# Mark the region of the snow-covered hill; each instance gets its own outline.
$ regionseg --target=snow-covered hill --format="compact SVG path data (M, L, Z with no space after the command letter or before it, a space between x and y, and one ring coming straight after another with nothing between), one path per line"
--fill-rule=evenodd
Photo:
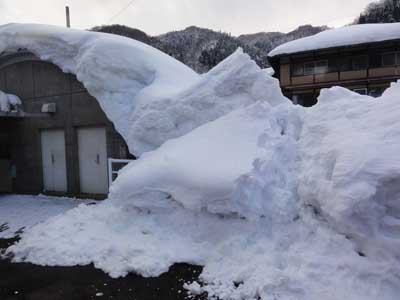
M263 32L235 37L227 33L214 31L213 30L192 26L183 30L170 32L159 36L152 37L137 29L119 25L112 25L108 26L102 26L93 28L92 30L116 34L121 35L135 39L150 45L168 54L187 65L199 73L204 73L208 71L230 55L240 46L260 67L265 68L269 66L267 58L267 54L274 48L286 42L315 34L328 29L326 26L316 27L309 25L302 26L293 31L288 33L272 32Z

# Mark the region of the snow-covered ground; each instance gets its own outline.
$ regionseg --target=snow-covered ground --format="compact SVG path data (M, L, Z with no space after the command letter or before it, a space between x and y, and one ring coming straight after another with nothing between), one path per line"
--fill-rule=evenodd
M114 277L123 276L130 272L137 272L145 276L158 276L175 263L184 262L204 265L199 283L189 283L185 286L194 293L207 292L209 296L225 300L278 300L397 299L400 292L400 128L400 83L393 84L380 98L365 97L339 87L322 91L317 105L311 108L297 107L282 95L277 81L265 70L261 70L240 49L207 74L199 76L188 71L178 63L148 47L125 39L92 33L37 26L9 25L0 29L0 40L4 41L6 49L25 47L73 72L98 99L110 118L140 157L122 170L113 185L108 199L95 207L82 205L34 226L23 233L21 241L7 249L15 255L15 261L27 261L44 265L80 265L92 263ZM109 83L106 76L98 78L99 65L108 72ZM120 55L116 60L109 59L111 54ZM168 79L168 67L175 64ZM165 91L170 84L173 92ZM114 89L122 89L120 96ZM123 77L132 72L134 77ZM118 86L118 77L124 82Z
M81 204L86 204L92 202L87 200L83 200L61 197L53 197L41 195L37 196L19 195L0 195L0 238L11 238L25 230L39 223L47 220L50 218L63 213Z

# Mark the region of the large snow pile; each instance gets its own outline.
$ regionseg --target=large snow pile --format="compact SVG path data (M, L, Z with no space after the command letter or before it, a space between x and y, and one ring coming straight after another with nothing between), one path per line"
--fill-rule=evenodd
M400 23L390 23L386 24L369 24L353 25L324 31L313 36L308 37L292 41L281 45L271 51L268 55L270 57L301 52L345 46L384 41L391 40L396 40L400 39Z
M5 92L0 91L0 112L10 112L15 109L17 105L21 105L21 100L15 95L9 94L3 93Z
M182 262L204 265L199 283L187 283L186 288L193 293L207 292L210 298L227 300L254 299L272 300L397 299L400 291L400 164L400 101L400 84L395 84L378 99L359 95L341 88L333 88L322 92L317 105L309 109L293 105L281 94L278 83L239 51L209 73L194 80L174 95L135 102L134 118L126 121L130 130L138 124L136 119L144 116L140 128L148 130L148 136L143 132L129 140L140 143L140 150L148 150L165 141L160 147L146 153L122 170L112 187L109 199L94 207L80 206L27 230L19 243L9 248L17 261L27 261L44 265L80 265L93 263L116 278L133 271L146 276L158 276L175 263Z
M300 142L302 161L301 172L299 176L299 194L304 203L314 205L336 230L355 240L360 251L369 257L374 256L378 259L384 257L391 256L395 265L400 263L400 174L400 126L399 122L400 104L400 83L396 83L378 99L353 93L346 89L338 87L323 91L319 99L320 104L306 111L308 115Z
M279 141L282 137L282 127L291 126L286 124L281 124L287 115L289 103L274 108L267 103L259 103L238 110L200 127L178 139L168 141L155 151L144 154L142 159L132 163L123 170L118 179L111 188L110 198L116 203L124 204L129 203L137 207L148 207L154 205L165 206L169 198L187 208L198 211L204 209L213 213L224 214L241 213L245 204L238 201L232 201L234 183L240 175L250 172L255 159L264 155L266 150L262 143L270 144L273 149L267 151L279 152L278 156L288 156L287 151L295 151L291 144L289 139L285 138L283 144ZM277 140L279 145L274 145Z

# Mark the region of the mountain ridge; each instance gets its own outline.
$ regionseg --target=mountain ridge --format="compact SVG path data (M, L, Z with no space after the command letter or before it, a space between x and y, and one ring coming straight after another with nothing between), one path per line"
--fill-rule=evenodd
M105 32L120 35L140 41L156 48L164 52L187 65L199 73L205 73L240 47L262 68L269 67L267 56L270 51L281 44L300 38L310 36L325 30L330 29L326 26L321 26L303 25L292 31L287 33L277 32L262 32L233 36L229 33L195 26L190 26L182 30L178 30L155 36L149 35L143 31L123 25L116 24L99 26L90 29L93 31Z

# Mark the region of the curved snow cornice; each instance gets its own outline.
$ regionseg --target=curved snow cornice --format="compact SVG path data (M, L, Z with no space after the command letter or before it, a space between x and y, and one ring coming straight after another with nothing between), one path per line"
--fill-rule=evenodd
M396 40L400 39L400 23L390 23L386 24L367 24L347 26L335 29L324 31L313 36L308 37L292 41L281 45L271 51L268 55L270 57L274 57L287 54L291 54L310 51L339 47L386 41L391 40Z
M149 102L162 96L169 95L180 92L180 90L198 80L200 76L188 67L158 50L135 40L110 34L71 29L56 26L37 24L21 24L13 23L0 26L0 53L11 53L16 52L20 49L25 49L31 52L41 59L55 64L65 72L75 74L92 96L96 98L109 119L113 122L116 128L129 143L131 114L140 103L144 101Z

